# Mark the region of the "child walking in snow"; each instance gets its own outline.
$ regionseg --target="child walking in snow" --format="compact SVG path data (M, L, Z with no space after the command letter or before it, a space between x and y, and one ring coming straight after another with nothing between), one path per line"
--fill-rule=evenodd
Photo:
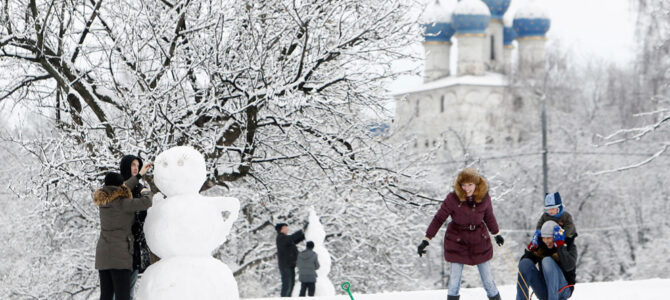
M301 287L299 295L300 297L304 297L307 290L310 297L315 295L315 284L317 276L316 270L320 267L317 253L313 251L314 244L311 240L306 243L306 249L300 253L297 258L297 265L299 272L299 279L301 283Z
M564 208L560 194L558 192L545 195L545 203L544 212L538 221L536 228L536 235L539 235L539 232L545 222L550 221L550 220L555 222L564 229L566 238L572 239L578 236L577 235L576 228L572 216Z

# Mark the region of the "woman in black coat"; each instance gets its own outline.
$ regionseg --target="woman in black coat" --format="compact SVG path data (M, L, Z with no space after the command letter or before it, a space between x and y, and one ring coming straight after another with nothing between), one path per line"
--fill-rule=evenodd
M146 242L143 230L143 225L146 218L147 212L146 210L136 211L135 214L134 221L132 227L132 232L134 240L133 251L133 258L131 280L130 286L131 290L131 299L132 299L134 288L137 278L150 264L150 251ZM141 158L133 155L125 155L120 162L120 172L124 180L124 181L134 176L138 179L138 183L131 191L133 198L141 198L141 192L144 187L139 181L139 180L143 176L139 173L143 166L143 162ZM150 162L148 168L151 164Z

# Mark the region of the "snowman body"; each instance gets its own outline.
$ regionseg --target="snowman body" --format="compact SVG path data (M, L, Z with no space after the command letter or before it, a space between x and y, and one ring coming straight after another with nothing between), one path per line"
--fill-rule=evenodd
M335 288L328 276L331 269L332 260L328 251L324 244L325 242L326 232L314 209L312 208L309 215L309 225L305 233L305 240L314 242L314 247L313 251L317 254L318 260L320 267L316 270L317 276L315 286L315 296L335 296ZM294 297L298 297L299 293L298 289L294 289L292 296Z
M156 158L154 173L155 183L167 197L157 195L152 206L147 212L144 228L147 243L152 252L162 259L151 266L143 273L137 297L142 300L165 299L239 299L237 284L230 269L220 261L212 257L212 253L224 242L239 214L239 200L228 197L204 197L198 193L206 177L204 157L194 148L179 146L165 151Z

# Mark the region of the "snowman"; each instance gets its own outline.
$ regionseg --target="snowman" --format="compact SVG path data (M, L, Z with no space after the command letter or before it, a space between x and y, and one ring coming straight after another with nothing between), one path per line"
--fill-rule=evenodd
M326 233L324 228L318 217L314 208L312 207L308 216L309 225L305 233L305 240L314 242L314 247L313 251L317 254L320 267L316 270L317 276L315 287L315 296L335 296L335 288L328 276L331 269L331 263L332 263L330 255L324 244ZM292 295L294 297L299 297L299 289L294 289Z
M220 261L212 257L212 253L223 243L239 213L239 202L236 198L222 197L204 197L198 193L206 178L206 165L203 155L193 148L186 146L178 146L162 152L154 161L154 179L157 186L165 196L158 194L154 197L153 205L147 212L144 230L148 246L161 260L149 267L143 274L137 298L144 300L159 299L163 300L182 299L215 299L220 300L239 299L238 287L230 269Z

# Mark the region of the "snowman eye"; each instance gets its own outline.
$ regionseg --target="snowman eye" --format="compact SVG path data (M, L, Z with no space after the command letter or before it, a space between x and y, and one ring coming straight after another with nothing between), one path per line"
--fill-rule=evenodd
M184 164L184 163L183 159L181 159L177 161L177 165L179 166L183 166Z
M167 161L164 161L160 164L164 167L167 167L168 165Z

